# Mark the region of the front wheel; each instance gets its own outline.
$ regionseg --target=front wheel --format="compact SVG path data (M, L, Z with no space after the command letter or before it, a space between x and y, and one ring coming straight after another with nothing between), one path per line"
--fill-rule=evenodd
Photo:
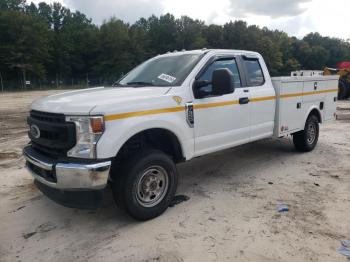
M120 177L112 184L113 194L116 201L119 206L124 208L133 218L140 220L148 220L158 216L165 211L174 197L177 186L177 172L176 167L173 161L169 156L158 150L148 149L140 152L133 156L128 158L121 166L120 172L118 172Z
M318 141L319 135L319 123L317 117L314 115L310 115L307 120L305 126L304 130L298 132L293 134L293 140L295 147L298 151L304 152L308 152L312 151L315 147Z

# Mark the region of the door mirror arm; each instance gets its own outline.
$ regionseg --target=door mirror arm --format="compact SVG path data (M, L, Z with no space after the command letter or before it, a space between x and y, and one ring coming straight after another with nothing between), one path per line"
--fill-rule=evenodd
M193 85L193 92L196 99L199 99L204 98L211 95L211 92L206 92L204 89L203 91L203 87L205 87L211 84L213 82L206 80L196 80Z
M205 80L196 80L194 83L194 87L197 89L199 89L203 87L207 86L211 84L211 81Z

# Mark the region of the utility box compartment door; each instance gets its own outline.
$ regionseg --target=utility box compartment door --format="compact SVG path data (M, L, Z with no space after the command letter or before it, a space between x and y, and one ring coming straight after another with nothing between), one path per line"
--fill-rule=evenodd
M325 87L326 92L325 93L324 115L324 121L334 120L335 119L336 105L338 94L339 76L329 76L327 81L324 81L323 84Z
M303 95L303 101L305 112L305 114L307 114L308 108L312 106L313 105L318 106L316 107L320 109L322 120L324 117L324 110L325 98L326 94L325 92L326 88L325 83L327 83L327 81L320 81L316 79L308 79L311 77L305 77L306 81L304 82Z
M336 102L338 87L339 76L319 76L317 77L304 77L305 81L304 80L303 97L303 103L306 111L310 106L316 106L320 110L323 122L334 119L334 114L336 110Z
M325 93L323 92L325 89L324 81L320 81L309 79L311 80L308 80L304 81L303 88L303 101L304 103L313 102L324 101L325 95ZM309 77L305 77L306 79Z
M303 127L301 125L302 121L301 120L303 116L302 106L302 102L303 82L299 81L287 81L282 78L273 79L273 84L275 88L277 95L277 100L275 128L275 136L279 137L283 136L299 130Z

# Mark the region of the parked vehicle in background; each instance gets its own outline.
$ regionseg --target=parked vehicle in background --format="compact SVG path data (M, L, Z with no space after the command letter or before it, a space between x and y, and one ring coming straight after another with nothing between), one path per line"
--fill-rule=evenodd
M335 69L329 68L325 68L324 71L324 75L339 75L340 79L339 80L339 86L338 99L340 100L344 100L349 98L350 96L350 62L341 62L337 64L337 68Z
M233 50L196 50L192 51L176 52L157 56L141 64L126 75L113 87L87 89L59 94L36 100L32 105L28 122L30 129L29 135L31 142L23 151L28 169L44 193L54 191L52 195L63 197L63 192L82 192L90 190L102 190L109 184L112 189L117 205L125 210L136 219L143 220L154 218L165 211L174 197L177 186L177 175L176 164L180 162L221 150L266 138L292 135L295 147L298 151L309 152L315 148L319 137L319 123L334 120L338 87L338 76L300 76L271 78L262 56L256 52Z

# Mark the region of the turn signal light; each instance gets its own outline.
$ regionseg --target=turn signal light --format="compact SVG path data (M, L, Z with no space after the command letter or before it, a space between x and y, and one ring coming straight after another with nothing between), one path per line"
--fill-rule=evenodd
M90 118L90 124L92 132L92 133L97 134L102 134L104 130L104 126L103 117L94 117Z

